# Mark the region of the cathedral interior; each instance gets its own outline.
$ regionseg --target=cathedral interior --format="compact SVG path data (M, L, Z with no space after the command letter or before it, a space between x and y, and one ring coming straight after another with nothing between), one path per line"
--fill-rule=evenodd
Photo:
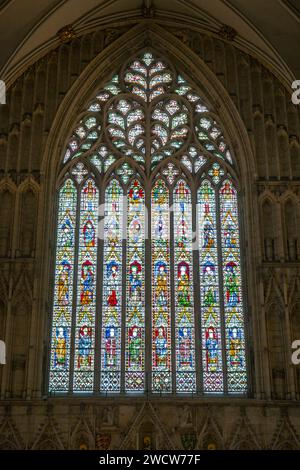
M207 450L300 450L300 366L293 358L293 343L300 339L300 91L293 101L293 83L299 79L300 9L299 0L153 0L21 0L1 0L0 5L0 78L5 95L0 103L0 341L6 352L0 367L0 450L71 450Z

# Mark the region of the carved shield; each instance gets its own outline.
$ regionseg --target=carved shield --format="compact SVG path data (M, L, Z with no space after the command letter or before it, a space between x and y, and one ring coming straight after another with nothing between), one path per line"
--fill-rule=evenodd
M111 434L104 433L100 433L96 435L96 446L98 450L106 450L109 448L111 441Z
M184 450L194 450L196 442L196 433L185 433L181 435L181 440Z

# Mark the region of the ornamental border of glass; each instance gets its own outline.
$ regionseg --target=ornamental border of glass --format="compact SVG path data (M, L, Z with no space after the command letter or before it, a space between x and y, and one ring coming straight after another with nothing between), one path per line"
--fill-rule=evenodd
M240 248L240 236L235 166L230 149L215 115L188 83L168 62L147 50L128 62L97 95L81 119L69 141L62 166L58 193L57 234L49 380L49 392L130 393L246 394L248 388ZM98 220L97 199L104 208L103 221Z

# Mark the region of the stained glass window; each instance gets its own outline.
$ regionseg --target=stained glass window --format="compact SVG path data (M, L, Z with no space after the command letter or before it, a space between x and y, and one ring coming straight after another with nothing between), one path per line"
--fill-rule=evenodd
M170 62L149 49L128 60L94 96L82 112L63 153L56 220L56 240L49 377L49 392L54 393L109 393L246 394L248 387L238 201L236 177L239 173L233 154L214 109Z

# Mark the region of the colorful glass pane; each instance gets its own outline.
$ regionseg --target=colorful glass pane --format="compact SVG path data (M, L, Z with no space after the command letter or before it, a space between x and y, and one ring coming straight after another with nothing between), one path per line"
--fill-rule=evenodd
M191 191L184 180L179 180L174 190L174 268L175 290L175 337L176 359L176 388L178 392L192 392L196 391L195 352L194 323L193 275L193 247L192 212Z
M239 227L238 218L237 192L231 180L227 179L223 183L220 189L220 207L223 273L224 307L226 347L226 358L227 374L228 392L235 393L245 392L247 389L247 379L245 349L244 319L241 275L240 252Z
M56 250L54 298L51 342L51 357L50 372L49 391L69 391L70 360L71 334L72 316L73 288L75 241L77 191L72 179L67 179L59 191Z
M164 181L158 180L153 186L151 200L151 212L152 220L151 225L152 239L151 237L152 248L151 252L152 256L152 390L155 392L169 392L172 390L171 367L171 336L170 281L170 248L169 243L170 235L169 220L170 216L169 205L169 191Z
M145 371L144 367L145 355L145 264L144 256L145 246L145 211L144 206L145 200L143 188L137 180L134 180L129 188L127 197L128 201L127 206L127 258L126 273L127 277L126 282L126 339L125 378L125 391L143 391L145 387Z
M121 383L121 329L122 307L122 241L123 211L123 191L118 181L113 179L106 188L105 195L104 232L103 280L102 319L101 362L101 391L106 392L115 392L120 391Z
M95 332L96 293L97 255L97 248L98 214L99 194L94 180L88 179L81 190L80 210L79 243L78 254L78 273L77 296L75 338L74 370L73 391L93 391L94 375L94 354Z
M204 392L223 392L223 387L222 344L221 331L220 304L219 294L218 255L216 217L216 206L215 189L208 180L204 180L198 192L198 227L199 231L200 281L201 317L201 331L202 353L203 377L203 388Z

